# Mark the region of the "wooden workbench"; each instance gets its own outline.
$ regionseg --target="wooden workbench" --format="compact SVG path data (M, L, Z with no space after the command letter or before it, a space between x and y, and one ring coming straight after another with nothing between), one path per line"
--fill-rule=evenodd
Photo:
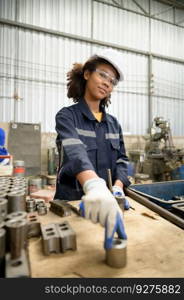
M98 224L94 224L89 221L77 216L72 213L72 215L64 218L58 216L51 212L44 216L40 217L42 224L53 223L58 223L67 220L75 231L77 236L77 251L70 250L64 253L58 254L52 254L48 256L44 256L42 250L42 242L41 238L31 238L29 242L29 255L31 266L31 277L36 278L41 277L54 278L75 277L94 278L98 277L114 278L123 277L127 278L168 277L180 277L184 278L184 231L181 229L135 201L127 197L131 205L135 210L129 209L124 215L126 230L128 236L127 255L127 263L126 267L119 269L109 267L105 263L105 250L103 249L104 235L104 228ZM72 203L76 206L76 201Z

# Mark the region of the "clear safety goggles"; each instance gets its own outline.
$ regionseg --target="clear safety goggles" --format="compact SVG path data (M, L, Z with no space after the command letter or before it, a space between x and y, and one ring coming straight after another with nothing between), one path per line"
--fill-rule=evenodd
M102 70L98 69L96 69L95 72L97 72L102 79L104 79L109 82L112 86L116 86L118 84L118 80L115 78L111 76L106 72Z

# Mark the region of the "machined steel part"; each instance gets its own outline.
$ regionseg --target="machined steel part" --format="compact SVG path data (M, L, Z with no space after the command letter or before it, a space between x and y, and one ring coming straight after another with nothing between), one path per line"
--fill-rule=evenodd
M36 208L40 205L45 205L45 200L43 199L35 199L36 204Z
M46 215L47 213L47 207L44 203L44 206L43 204L39 204L37 207L38 215Z
M38 216L35 214L29 214L27 215L28 225L28 238L35 237L37 237L41 235L41 226Z
M7 199L3 198L0 198L0 223L6 218L7 212L7 203L8 203Z
M27 229L28 231L27 220L25 219L12 219L10 220L5 223L7 230L7 248L10 249L11 259L15 259L20 257L21 255L21 251L22 249L27 247Z
M52 224L42 225L41 226L42 237L43 247L43 251L45 255L48 255L52 253L60 253L60 247L59 234L57 229L54 223L50 223Z
M8 200L8 213L10 213L16 211L25 211L26 209L26 199L25 194L21 193L16 193L16 192L14 193L9 193L7 194Z
M31 198L32 199L27 199L26 202L26 211L28 212L32 212L36 211L36 203L35 199Z
M4 278L5 274L5 243L6 233L5 229L1 228L0 229L0 278Z
M29 189L29 194L31 194L38 191L38 190L42 189L42 178L40 177L36 178L33 178L29 179L29 184L28 184L29 186L28 191Z
M13 212L7 215L5 220L7 221L13 219L17 219L15 220L22 219L26 219L27 217L27 213L24 211L15 211L17 212Z
M71 208L66 205L67 204L62 202L64 201L60 200L54 200L50 202L50 211L51 211L57 215L59 215L61 217L70 216L71 214Z
M26 252L23 248L21 251L21 255L18 257L20 258L12 259L9 252L6 255L6 260L5 277L8 278L25 278L30 277L30 271L28 257Z
M56 223L56 227L58 231L60 239L60 248L61 252L64 252L68 250L77 250L76 235L74 231L70 225L66 220L65 222L57 224Z
M106 250L106 262L110 267L117 268L122 268L126 266L127 256L127 242L128 241L117 238L114 238L112 248Z

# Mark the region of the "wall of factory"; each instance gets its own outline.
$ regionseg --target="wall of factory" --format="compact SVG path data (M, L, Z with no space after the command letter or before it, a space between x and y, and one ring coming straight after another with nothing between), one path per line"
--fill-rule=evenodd
M184 109L184 65L178 63L168 62L164 61L160 59L155 59L153 62L153 75L154 73L153 82L153 116L157 116L160 115L169 120L174 135L183 135L184 131L183 132L184 122L184 113L183 115Z
M145 134L149 126L148 121L148 57L146 53L151 52L177 58L184 59L184 38L184 28L179 27L146 17L140 7L132 1L123 1L124 8L131 9L142 14L142 15L108 5L114 1L107 0L102 3L98 1L84 0L0 0L0 18L2 18L76 35L85 38L90 38L123 47L145 52L145 54L137 54L130 51L121 50L125 64L125 81L116 88L112 95L112 103L107 111L117 116L126 134ZM62 107L71 104L66 95L66 74L74 62L83 62L101 47L84 41L79 41L52 34L19 28L0 23L0 107L0 121L7 122L14 120L20 122L41 123L43 132L55 132L55 114ZM180 63L168 62L162 59L153 58L152 116L158 115L170 120L172 129L174 135L184 135L183 121L184 117L184 92L183 83L184 65ZM167 21L173 22L173 15L167 5L163 5L153 0L150 4L151 13ZM144 0L135 1L142 6L145 11L149 10L149 1ZM178 9L174 17L179 21L183 18Z

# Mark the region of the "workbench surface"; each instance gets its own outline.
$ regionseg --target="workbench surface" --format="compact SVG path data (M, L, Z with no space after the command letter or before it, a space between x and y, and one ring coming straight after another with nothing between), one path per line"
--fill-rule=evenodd
M77 239L77 251L70 250L59 254L52 254L48 256L43 256L42 245L42 241L41 237L29 239L29 253L31 272L31 277L36 278L40 277L55 278L73 277L92 278L124 278L137 278L160 277L164 278L169 277L171 278L178 277L184 278L184 231L175 225L171 223L137 202L127 197L131 205L135 210L130 209L124 213L126 232L128 237L127 252L127 263L126 267L118 269L107 266L105 262L105 251L103 247L104 239L104 228L98 224L94 224L90 221L76 215L73 212L71 216L62 218L51 212L44 216L40 216L41 223L45 224L50 223L59 223L67 220L76 233ZM78 206L79 202L71 202L73 205Z

